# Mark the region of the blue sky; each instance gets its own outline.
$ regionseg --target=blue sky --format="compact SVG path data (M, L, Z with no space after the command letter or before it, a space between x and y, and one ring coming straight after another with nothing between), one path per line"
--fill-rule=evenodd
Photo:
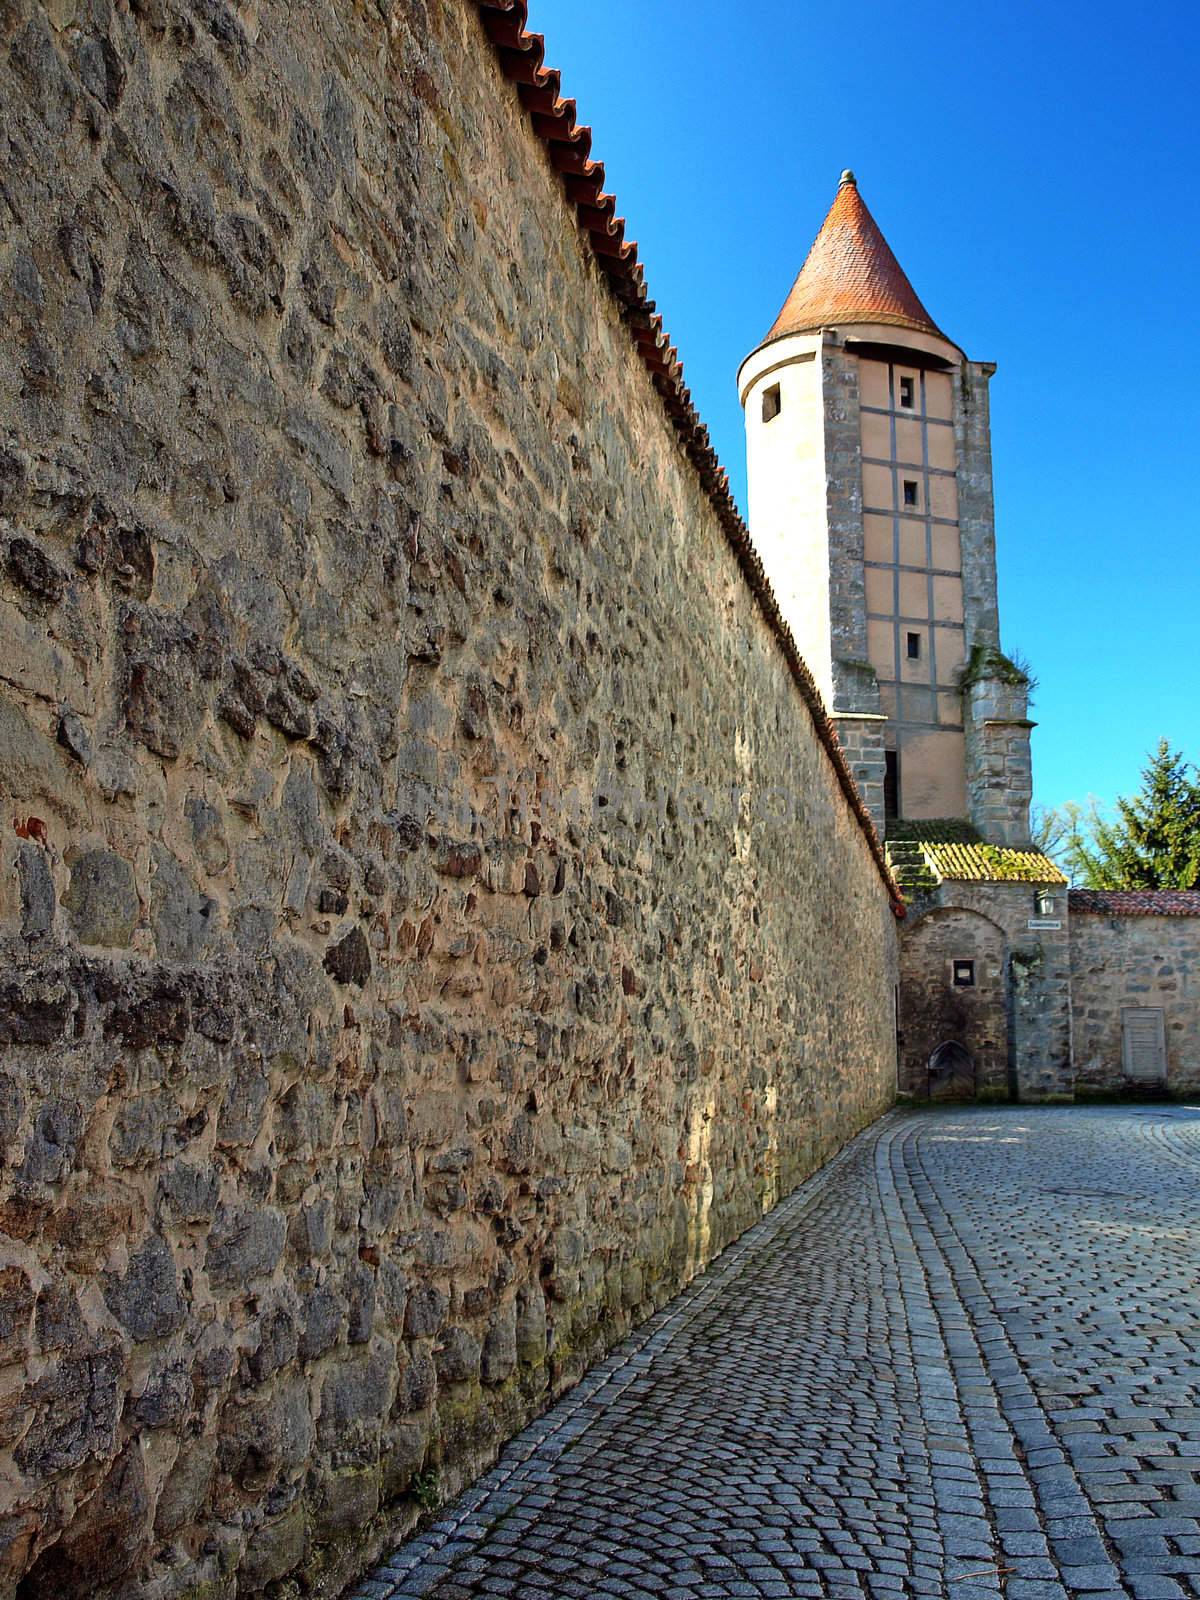
M847 166L931 315L974 357L998 362L991 389L1003 643L1028 657L1041 682L1034 708L1035 799L1044 804L1129 793L1160 734L1200 760L1200 516L1200 205L1197 200L1200 10L1190 4L983 3L730 0L531 0L530 27L547 34L547 63L560 68L640 248L652 291L685 364L688 383L745 508L744 443L734 372L773 320Z

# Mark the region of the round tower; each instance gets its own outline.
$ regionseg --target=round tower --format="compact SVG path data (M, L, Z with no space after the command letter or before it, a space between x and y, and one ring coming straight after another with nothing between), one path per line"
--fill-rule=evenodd
M844 171L831 208L774 324L740 369L737 383L746 418L750 530L800 650L817 680L881 833L886 814L917 818L963 817L977 810L969 776L962 685L965 668L999 649L987 386L994 366L970 361L929 316L863 200L853 172Z

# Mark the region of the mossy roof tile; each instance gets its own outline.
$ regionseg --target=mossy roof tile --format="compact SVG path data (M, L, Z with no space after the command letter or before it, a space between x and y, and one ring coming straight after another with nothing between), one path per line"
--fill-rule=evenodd
M923 819L918 821L894 820L888 823L887 846L895 869L904 861L903 877L912 879L912 847L916 846L928 871L939 881L1010 882L1063 885L1068 881L1058 867L1043 853L1035 849L1019 849L986 843L970 823L962 819Z

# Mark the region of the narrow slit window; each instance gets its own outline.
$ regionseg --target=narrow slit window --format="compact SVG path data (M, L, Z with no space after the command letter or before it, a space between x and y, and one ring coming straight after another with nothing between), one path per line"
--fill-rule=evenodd
M952 964L953 976L953 987L975 987L975 963L973 959L955 959Z
M780 386L776 384L767 388L763 393L762 408L762 419L764 423L769 422L779 415L781 410L781 395Z
M916 507L918 503L918 484L916 480L903 480L903 503L905 507Z
M899 813L899 758L897 750L885 750L884 802L885 817L897 817Z
M915 379L911 376L901 376L899 380L899 403L901 408L910 409L915 408Z
M906 635L906 655L908 660L919 660L921 656L921 636L919 632L908 631Z

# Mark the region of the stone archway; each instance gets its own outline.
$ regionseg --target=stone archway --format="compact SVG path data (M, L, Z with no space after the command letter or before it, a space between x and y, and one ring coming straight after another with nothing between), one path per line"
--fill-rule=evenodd
M934 909L902 933L900 955L900 1089L919 1098L1005 1098L1009 1096L1007 942L1003 929L978 912L951 907ZM937 1071L930 1072L937 1055Z
M935 1049L929 1059L927 1070L927 1098L932 1099L974 1099L976 1092L976 1065L969 1051L957 1040L946 1040Z

